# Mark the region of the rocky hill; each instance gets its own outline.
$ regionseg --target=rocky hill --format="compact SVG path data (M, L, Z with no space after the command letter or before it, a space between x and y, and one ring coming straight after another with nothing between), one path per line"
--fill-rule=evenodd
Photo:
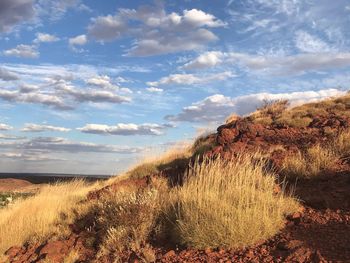
M244 117L233 116L214 133L197 139L191 148L136 167L120 178L109 180L108 184L95 188L76 206L74 220L67 225L69 230L64 236L53 233L43 240L32 240L10 247L5 253L4 262L96 262L346 262L350 262L350 103L350 95L291 108L286 101L268 103L251 115ZM279 228L266 238L250 243L229 246L225 243L216 246L208 244L203 246L191 241L165 234L172 226L164 222L162 215L165 205L163 192L181 191L182 186L191 190L188 180L193 171L197 171L196 166L218 158L239 163L235 166L238 170L244 154L250 154L253 170L259 168L259 162L263 160L262 170L267 176L272 172L275 179L273 190L268 198L293 198L299 205L289 213L285 212ZM124 193L132 193L133 197L126 202ZM212 221L213 226L221 226L216 220L213 216ZM161 202L159 213L153 203ZM230 224L240 226L233 218ZM222 202L225 202L225 193L221 193ZM146 220L152 223L142 228ZM191 194L196 197L196 188ZM176 212L173 216L180 216ZM261 220L258 216L255 221Z

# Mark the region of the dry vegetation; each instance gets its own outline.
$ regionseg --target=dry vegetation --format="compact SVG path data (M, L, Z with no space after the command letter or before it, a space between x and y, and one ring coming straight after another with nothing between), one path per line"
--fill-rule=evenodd
M21 200L9 207L0 210L0 254L13 245L20 245L27 241L43 240L53 235L59 236L65 233L67 225L75 220L87 217L93 217L95 227L99 229L96 238L98 242L98 258L111 253L118 261L118 255L125 250L131 250L147 262L155 261L155 256L150 246L151 239L164 237L170 238L174 243L197 248L220 247L238 248L250 245L273 236L284 226L285 215L295 212L298 208L298 202L284 192L275 193L276 179L275 174L266 169L266 164L259 154L243 154L231 160L201 158L201 162L197 161L189 167L190 157L200 156L212 147L212 142L206 137L199 137L191 147L172 150L160 157L149 160L133 168L122 176L108 180L106 185L128 178L140 178L153 175L160 175L169 168L188 168L184 176L185 180L183 184L172 188L168 185L166 180L158 177L153 177L148 187L141 189L130 184L119 188L117 192L105 195L87 205L78 203L85 198L88 192L97 186L78 181L48 186L40 190L38 194L25 200ZM337 136L332 143L325 145L316 145L287 158L282 171L286 176L311 178L319 175L331 168L338 160L350 157L350 132L345 132ZM269 102L255 113L247 118L266 125L281 124L297 127L305 127L310 123L313 116L350 109L350 95L342 98L304 105L288 110L288 101ZM74 262L79 255L76 251L72 251L65 262ZM235 115L228 122L234 121Z
M289 157L284 161L282 173L288 177L313 178L324 174L330 171L334 168L337 163L343 159L348 159L350 156L350 130L341 133L337 136L330 142L326 144L322 145L318 144L311 147L302 152L303 151L299 151L294 155Z
M117 192L111 195L107 195L98 200L89 212L94 214L96 226L100 229L99 234L101 241L99 255L113 254L116 256L124 250L129 250L133 251L146 260L150 258L147 242L151 234L156 227L157 220L161 211L162 204L164 200L162 198L167 189L167 185L165 179L153 179L151 185L145 189L138 189L135 187L130 187L122 188Z
M93 186L79 180L67 183L63 183L47 186L41 189L39 193L24 200L19 200L12 205L1 210L0 213L0 254L4 253L8 248L14 245L20 245L28 241L40 241L45 239L54 234L63 235L67 230L67 224L72 222L75 218L74 208L78 208L78 202L84 199Z
M178 166L187 166L189 158L192 156L193 152L190 146L186 145L182 145L180 146L176 146L170 149L166 152L160 156L149 158L137 165L133 168L126 172L125 176L129 178L142 178L146 176L153 175L157 174L166 169L170 167L175 168Z
M182 187L175 188L171 194L172 204L169 217L173 220L174 227L172 233L174 237L182 244L197 248L218 247L227 247L231 248L242 247L253 244L260 240L268 238L274 235L283 227L285 215L296 211L298 206L295 200L282 194L274 194L275 176L264 169L265 165L263 160L250 155L245 155L233 160L226 160L218 159L212 160L206 159L203 163L196 162L187 174L187 179Z
M264 105L248 117L250 119L256 123L259 123L265 125L286 125L292 127L300 128L307 127L311 122L314 117L326 117L331 114L350 117L350 94L337 98L332 98L318 102L305 104L291 108L289 108L289 104L287 100L265 101Z

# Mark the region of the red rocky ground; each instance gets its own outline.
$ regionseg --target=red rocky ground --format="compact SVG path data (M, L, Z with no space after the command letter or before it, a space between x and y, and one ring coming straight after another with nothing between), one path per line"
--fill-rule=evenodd
M222 249L210 250L180 249L164 246L157 246L153 247L157 262L350 262L350 165L340 163L333 173L321 177L315 180L299 180L296 185L295 194L300 200L304 207L303 211L298 212L287 219L285 228L273 238L251 247L238 250L226 250ZM271 152L271 160L277 168L283 159L297 149L303 148L315 143L321 143L327 141L330 135L349 127L350 120L337 116L330 116L326 118L314 118L313 122L306 128L294 128L283 126L265 126L253 123L247 119L239 119L234 122L219 127L216 134L208 136L207 140L211 140L215 145L207 154L212 155L230 156L243 150L255 150L259 149ZM92 234L83 227L72 226L72 234L68 239L60 241L48 241L43 244L29 245L21 247L13 247L7 253L10 262L46 262L47 258L53 262L63 262L63 258L73 247L81 253L80 262L93 262L96 254L96 248L89 241ZM110 191L118 191L118 183L89 195L89 199L98 199L102 193ZM125 262L142 262L135 254L126 253L123 257ZM140 187L147 185L147 177L146 179L125 181L121 184L136 184ZM168 169L164 174L172 177L180 169ZM102 262L114 262L106 256ZM282 144L285 150L281 151L278 147Z

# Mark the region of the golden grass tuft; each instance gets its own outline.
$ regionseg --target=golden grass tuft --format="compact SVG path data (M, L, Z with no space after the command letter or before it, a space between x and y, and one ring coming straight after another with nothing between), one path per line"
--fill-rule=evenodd
M234 160L206 159L201 163L197 162L188 172L184 185L173 190L171 194L172 204L168 211L168 218L173 222L172 236L182 244L195 248L220 247L234 248L248 246L273 236L284 226L284 216L297 210L298 205L295 200L283 194L274 194L275 176L264 168L266 163L260 158L248 155L243 155Z
M43 188L34 196L17 202L10 206L0 210L0 254L4 253L10 247L16 245L21 245L28 241L42 241L54 234L60 234L65 233L67 224L73 221L75 217L74 209L79 210L78 206L78 202L84 199L86 195L94 186L86 183L80 180L76 180L68 183L61 183L47 186Z
M282 173L286 176L290 178L313 178L323 174L333 168L337 161L338 157L335 152L331 148L326 146L322 147L322 146L318 144L308 149L303 153L299 151L294 155L290 156L285 159L283 164Z

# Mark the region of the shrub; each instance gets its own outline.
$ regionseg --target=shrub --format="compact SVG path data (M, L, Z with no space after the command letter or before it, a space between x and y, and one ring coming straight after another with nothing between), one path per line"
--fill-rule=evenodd
M295 178L299 177L302 178L311 178L320 175L333 167L338 158L334 151L326 146L322 147L322 146L318 144L308 149L303 153L299 151L294 155L290 156L285 159L283 164L282 173L288 177Z
M262 159L258 159L253 162L254 156L241 156L234 160L225 160L219 159L211 160L206 157L202 163L196 162L186 175L186 180L183 186L175 188L171 194L171 205L167 212L168 217L172 223L171 236L179 243L196 248L221 247L234 248L251 245L263 239L269 238L277 233L284 226L284 215L297 209L297 203L292 198L286 197L283 193L274 195L275 176L264 169L265 163Z

